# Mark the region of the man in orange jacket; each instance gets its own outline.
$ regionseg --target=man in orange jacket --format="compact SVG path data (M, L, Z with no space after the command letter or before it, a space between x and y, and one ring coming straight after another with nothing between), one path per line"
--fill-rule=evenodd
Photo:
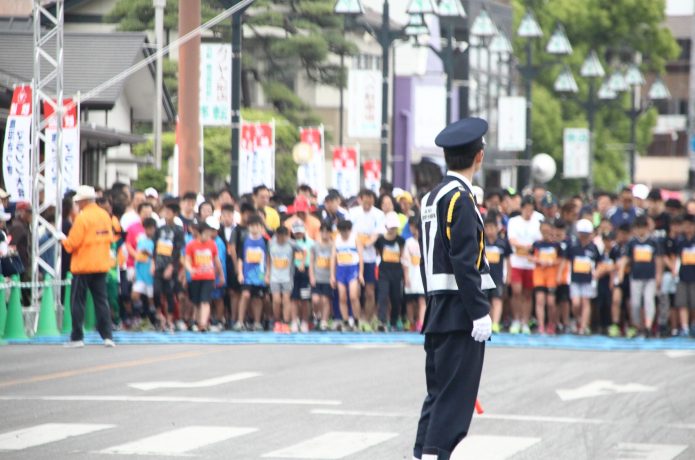
M73 200L80 210L68 235L63 234L59 236L66 251L71 254L71 272L73 276L71 296L72 327L71 341L66 344L67 347L83 347L83 327L87 288L93 296L98 329L106 347L116 346L112 340L111 319L106 290L106 273L110 270L112 262L110 248L113 236L111 219L108 213L95 203L96 195L93 187L83 185L78 188Z

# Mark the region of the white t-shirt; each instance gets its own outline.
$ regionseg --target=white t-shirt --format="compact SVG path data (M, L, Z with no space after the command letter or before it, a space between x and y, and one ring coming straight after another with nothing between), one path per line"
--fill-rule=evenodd
M421 255L419 243L415 238L411 237L406 240L403 258L403 263L408 267L410 286L405 286L405 294L424 294L424 284L421 276L420 265Z
M540 225L541 220L534 216L530 220L526 220L520 215L509 220L507 229L507 233L510 243L514 240L519 243L525 245L530 246L535 242L541 240ZM517 254L517 249L513 247L513 253L510 258L510 263L512 268L530 270L534 269L534 263L522 254Z
M120 222L121 226L123 232L127 232L129 228L132 224L137 223L141 221L140 217L136 211L131 210L124 213L121 218Z
M357 236L358 240L364 244L366 240L374 235L385 233L384 222L384 213L376 207L372 207L369 211L364 211L362 205L354 208L350 209L350 219L353 224L353 231ZM377 253L374 245L364 246L363 255L363 259L364 263L376 263L377 259Z

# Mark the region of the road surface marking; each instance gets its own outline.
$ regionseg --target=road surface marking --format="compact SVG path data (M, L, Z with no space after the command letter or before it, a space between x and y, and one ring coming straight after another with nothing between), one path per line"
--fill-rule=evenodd
M668 350L664 353L667 357L677 359L677 358L690 357L695 356L695 350Z
M451 460L466 460L470 459L483 460L505 460L530 447L540 442L541 438L504 436L472 435L467 437L457 445L452 454Z
M186 352L128 361L120 362L65 371L39 375L31 377L1 382L0 383L0 388L4 388L12 386L55 380L101 372L110 370L135 367L146 365L154 363L194 357L215 352L204 352L196 351L194 352Z
M677 457L689 447L685 445L647 444L633 443L621 443L617 445L618 455L617 460L671 460Z
M556 391L561 400L566 401L610 395L625 393L655 392L658 388L635 383L617 384L608 380L597 380L573 389L558 389Z
M157 389L180 389L184 388L188 389L195 388L205 388L217 386L224 384L256 377L263 375L257 372L241 372L220 377L192 382L167 381L134 383L127 385L130 387L145 391L149 391Z
M20 450L41 445L63 440L71 437L78 436L114 427L114 425L98 424L49 423L39 425L6 433L0 434L0 451L5 450Z
M548 416L516 415L510 414L491 414L487 413L480 415L475 415L476 419L490 419L516 421L540 422L555 423L580 424L608 424L615 423L610 421L601 419L564 417Z
M337 406L343 403L338 400L291 399L285 398L218 398L196 397L156 396L103 395L73 395L39 396L4 396L0 395L0 401L46 401L69 402L121 402L154 403L185 403L238 404L281 405L307 405L330 406Z
M210 426L191 426L177 429L105 449L99 452L105 454L134 455L157 455L168 456L183 455L190 451L209 445L251 433L257 431L257 428L245 428Z
M353 416L376 417L394 417L398 418L407 417L419 417L419 413L407 413L385 412L363 411L342 410L326 409L314 409L310 411L312 414L323 415Z
M398 436L398 433L370 432L329 432L325 434L283 449L268 453L263 455L264 458L289 458L312 459L321 459L325 460L340 459L361 451L381 443Z

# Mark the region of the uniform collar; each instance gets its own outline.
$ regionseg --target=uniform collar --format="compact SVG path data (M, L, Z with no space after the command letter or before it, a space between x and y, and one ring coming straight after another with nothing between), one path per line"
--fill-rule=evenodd
M464 184L468 189L468 190L472 190L472 184L469 179L462 175L456 172L452 171L448 171L446 176L450 176L455 178L463 182Z

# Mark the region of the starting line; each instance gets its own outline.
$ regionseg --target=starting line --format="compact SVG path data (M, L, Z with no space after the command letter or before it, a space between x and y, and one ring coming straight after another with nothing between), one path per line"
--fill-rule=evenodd
M414 333L339 333L335 332L298 334L277 334L265 332L249 332L239 333L233 332L207 333L179 332L172 334L153 332L114 332L114 339L118 345L165 344L236 345L348 345L352 346L389 345L411 345L422 346L424 336ZM587 337L567 335L554 336L495 334L487 346L495 347L603 351L695 351L695 339L684 338L650 339L639 338L635 339L613 338L602 336L591 336ZM15 339L6 340L10 344L43 345L59 345L69 340L68 336ZM103 342L97 333L87 333L84 341L88 345L99 345Z

